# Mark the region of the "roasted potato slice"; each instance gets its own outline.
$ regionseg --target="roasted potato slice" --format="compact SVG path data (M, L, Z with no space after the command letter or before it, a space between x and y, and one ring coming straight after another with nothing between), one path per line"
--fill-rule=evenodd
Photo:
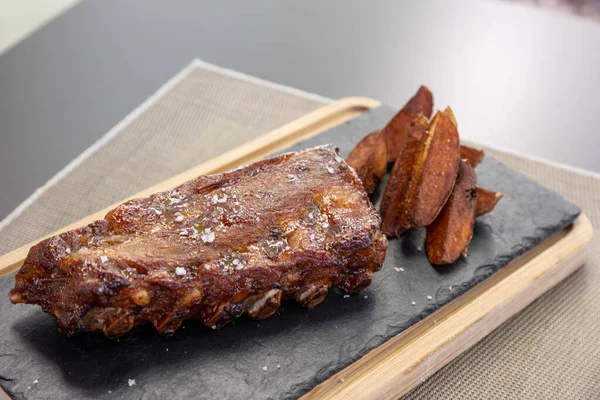
M485 155L484 150L478 149L464 145L460 145L460 155L461 159L465 159L469 161L472 166L475 167L482 161Z
M415 117L422 113L427 119L431 117L433 110L433 96L430 90L425 86L421 86L417 92L406 104L388 123L382 130L382 134L385 138L387 146L387 162L390 163L395 161L400 155L407 140L411 124Z
M452 193L437 218L427 227L426 238L427 253L430 261L437 265L454 263L462 254L466 256L466 251L472 237L477 202L476 175L474 169L468 161L460 160L455 186Z
M483 150L471 147L464 145L460 145L460 158L468 160L473 167L476 167L483 159L485 154ZM453 121L454 125L458 127L458 123L454 114L450 107L447 107L444 111L451 119Z
M444 112L450 119L455 126L458 127L458 123L454 113L450 106L447 106Z
M458 131L449 113L445 112L438 112L427 130L427 119L423 116L416 118L411 125L409 137L400 157L394 165L389 182L385 189L380 210L382 221L382 230L390 236L398 236L409 228L429 225L441 210L452 191L456 177L459 160L459 138Z
M370 194L374 192L378 188L379 184L384 177L387 171L387 143L384 136L380 132L377 136L377 140L374 149L371 162L372 165L370 182L368 182L370 188L366 191Z
M347 162L357 173L362 182L367 193L372 194L375 190L385 175L387 169L386 152L386 140L381 134L381 130L376 130L363 138L352 151L347 158Z
M481 216L490 212L494 209L499 200L503 197L503 192L496 192L482 188L477 185L477 199L475 215L477 217Z
M417 227L429 225L436 217L452 192L456 177L460 158L459 146L459 134L456 125L453 121L451 111L448 107L444 112L438 112L432 121L424 152L426 156L421 173L419 184L416 189L413 212L413 224Z
M425 116L420 115L412 121L406 144L400 156L395 162L390 175L390 178L385 188L380 207L380 214L382 218L382 230L390 236L398 236L405 230L411 227L408 216L410 208L408 201L411 183L413 174L418 162L425 138L427 137L427 130L429 126L429 121Z

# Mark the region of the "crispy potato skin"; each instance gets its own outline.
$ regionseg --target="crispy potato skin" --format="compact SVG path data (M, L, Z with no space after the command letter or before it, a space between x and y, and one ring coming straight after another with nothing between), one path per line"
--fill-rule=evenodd
M426 240L427 254L432 264L438 265L454 263L461 254L465 254L472 237L475 218L475 211L477 202L476 175L474 169L468 162L461 160L459 166L455 184L451 195L437 218L427 227Z
M387 171L387 141L383 135L379 134L376 143L372 161L372 173L371 175L374 183L372 188L370 187L371 190L367 190L367 193L372 194L375 190L381 181L384 177Z
M431 137L416 193L416 197L414 203L412 220L414 227L427 226L434 220L450 195L455 182L460 157L459 148L459 134L457 128L452 119L446 112L438 112L431 125L430 132Z
M486 153L482 150L471 147L464 145L460 145L460 158L468 160L470 164L474 167L480 164L484 157Z
M385 137L381 134L381 130L376 130L363 138L352 151L347 158L347 163L355 170L362 182L367 193L372 194L375 190L385 175L387 168L387 162L386 158L387 154Z
M475 215L477 217L484 215L490 212L494 209L496 205L503 196L503 192L496 192L482 188L477 185L477 199Z
M420 227L429 225L439 213L452 191L456 177L459 160L459 138L458 131L451 116L446 112L438 112L428 127L426 118L422 115L413 121L406 145L393 167L391 177L385 190L380 209L380 213L382 217L382 229L388 236L398 236L411 227Z
M372 169L372 165L371 160L372 160L375 147L380 130L375 130L366 136L359 142L346 159L347 163L354 169L361 180L366 191L369 192L367 189L367 180Z
M416 190L416 182L413 177L416 169L420 168L419 159L427 134L429 123L426 117L420 115L412 122L408 138L405 146L400 157L395 162L391 172L390 178L385 188L380 208L380 214L382 218L382 228L383 232L390 236L398 236L412 226L409 218L409 214L411 209L411 203L414 199L414 194Z
M477 187L474 167L481 163L485 155L483 150L460 144L457 120L451 108L447 107L443 112L437 112L430 124L427 118L431 115L433 97L427 88L423 86L395 116L381 132L386 136L388 161L395 161L390 178L384 192L380 208L383 232L389 236L398 236L408 229L415 227L426 227L428 256L433 264L447 264L456 261L462 252L466 257L466 249L472 237L475 217L491 212L503 194ZM416 112L420 117L413 117Z
M406 104L388 123L381 132L385 138L387 146L387 162L390 163L395 161L400 155L407 140L410 129L411 123L419 114L423 114L425 117L430 118L433 111L433 96L430 90L425 86L421 86L416 93Z
M483 150L471 147L464 145L460 145L460 158L468 160L473 167L476 167L483 159L485 154ZM451 108L447 107L444 111L450 118L454 124L454 125L458 127L458 123L456 118Z

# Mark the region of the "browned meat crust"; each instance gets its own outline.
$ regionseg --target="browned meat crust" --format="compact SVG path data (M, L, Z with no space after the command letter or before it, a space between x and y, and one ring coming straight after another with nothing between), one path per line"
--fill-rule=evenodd
M388 243L379 227L380 219L355 173L330 145L271 158L224 174L201 176L174 189L127 202L108 213L106 217L87 226L47 239L32 247L23 266L16 276L16 284L9 297L15 303L40 304L44 310L58 319L59 330L67 334L83 331L103 331L107 337L117 337L129 331L135 324L152 323L160 334L174 333L187 318L200 319L208 327L221 327L245 312L257 320L274 314L283 299L294 299L304 306L313 307L323 300L332 286L338 286L349 292L356 292L370 284L373 272L380 270Z

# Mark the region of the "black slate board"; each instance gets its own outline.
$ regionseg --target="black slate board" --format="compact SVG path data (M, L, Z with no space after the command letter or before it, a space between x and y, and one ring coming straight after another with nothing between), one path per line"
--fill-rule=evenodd
M171 398L240 399L296 398L403 330L412 325L485 279L515 258L574 221L581 210L555 194L488 156L477 169L478 181L483 187L503 191L505 196L494 211L478 220L467 259L445 268L432 268L424 253L422 229L411 231L400 239L390 240L386 263L369 288L358 295L344 298L339 291L331 293L324 303L312 310L305 310L292 303L285 304L277 315L259 323L243 318L234 325L215 331L204 328L199 322L191 321L173 337L160 338L152 328L140 327L119 340L109 340L100 335L83 334L68 339L57 332L55 320L34 306L10 304L7 296L14 283L14 274L0 278L0 312L2 316L0 354L0 386L15 398L39 399L128 398L156 399ZM382 107L295 146L293 150L329 143L336 144L344 157L365 134L385 124L394 113L390 108ZM128 379L135 379L135 386L128 386Z

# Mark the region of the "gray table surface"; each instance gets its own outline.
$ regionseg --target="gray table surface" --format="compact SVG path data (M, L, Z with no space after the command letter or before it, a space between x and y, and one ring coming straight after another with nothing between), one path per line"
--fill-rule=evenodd
M206 61L333 98L354 95L371 96L393 106L400 106L422 82L432 87L438 108L451 103L459 120L462 137L499 147L506 148L594 171L600 171L600 159L596 155L600 117L600 24L593 21L499 1L483 0L439 1L339 1L283 2L279 0L233 1L88 0L68 11L0 57L0 219L196 57Z

